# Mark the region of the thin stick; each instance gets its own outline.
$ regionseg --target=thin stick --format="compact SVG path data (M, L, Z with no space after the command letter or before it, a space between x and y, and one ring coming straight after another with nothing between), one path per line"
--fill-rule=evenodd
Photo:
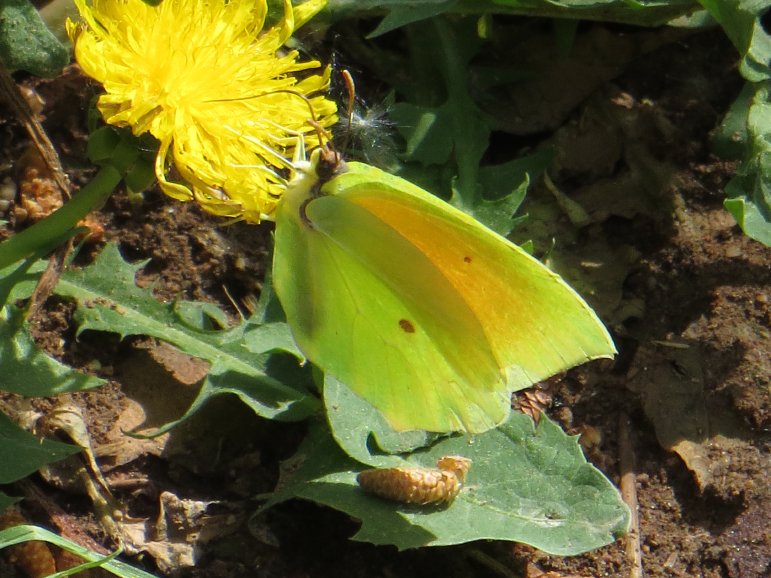
M240 317L242 321L246 321L246 317L242 311L239 305L233 297L224 283L221 287L227 298L236 310Z
M631 511L631 517L630 530L626 537L626 545L625 552L627 558L632 565L629 575L630 578L642 578L644 575L642 567L642 560L640 544L640 534L636 485L635 458L631 440L629 419L626 413L622 412L619 416L618 430L620 471L620 487L622 498Z
M73 240L71 238L66 241L53 252L49 258L48 264L45 270L38 280L37 284L30 299L27 312L27 318L30 322L37 316L48 297L52 294L55 287L58 282L64 268L67 258L73 247Z
M29 105L20 93L17 85L6 69L0 65L0 90L12 108L27 131L32 141L51 173L56 183L66 198L70 198L70 185L59 159L59 156L44 129L35 116Z

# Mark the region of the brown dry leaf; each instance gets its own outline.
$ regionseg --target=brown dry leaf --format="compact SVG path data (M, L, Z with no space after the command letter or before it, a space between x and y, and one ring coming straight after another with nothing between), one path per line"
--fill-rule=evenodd
M630 370L627 385L630 389L642 395L645 413L653 423L661 446L678 454L692 473L701 491L709 489L725 500L732 501L739 497L756 493L759 489L753 480L766 479L768 466L758 449L748 442L747 433L727 404L718 397L706 398L702 372L703 363L701 350L696 343L679 342L653 343L640 347ZM747 471L756 473L747 479Z
M566 373L562 372L542 382L536 384L530 388L512 393L512 409L520 411L531 417L537 425L542 413L552 405L554 392L564 378Z
M539 422L541 414L551 405L553 396L551 391L541 389L537 386L529 389L514 393L512 400L512 409L517 410L531 417L536 424Z
M94 527L80 515L76 515L65 512L59 503L58 496L52 495L28 480L22 480L16 484L27 503L34 504L36 509L44 513L50 521L50 528L63 537L91 551L104 555L109 555L109 550L101 543L96 541L92 536ZM57 568L64 569L61 564L62 556L57 554ZM73 566L78 564L74 561L77 557L72 559Z
M103 477L95 458L88 429L81 410L77 405L70 403L61 403L38 420L37 429L39 434L49 437L57 436L64 434L76 445L82 449L91 474L99 483L104 491L110 494L109 486ZM55 469L56 464L49 464L45 469L52 465Z
M135 344L134 349L121 359L115 371L120 374L123 393L139 405L144 413L144 420L139 425L145 431L161 427L183 415L198 394L197 381L188 384L187 380L195 377L194 373L200 375L201 367L197 365L195 370L189 370L193 365L188 366L187 362L190 358L181 354L177 357L164 347L159 347L159 351L168 352L160 355L166 361L163 363L156 360L153 353L157 348L154 339ZM172 362L171 370L165 363L173 358L180 359L180 363ZM181 381L175 377L175 373L186 381Z
M155 359L158 350L165 361L181 360L182 366L176 365L174 370L179 377L188 381L205 374L204 367L197 362L163 347L157 349L154 342L138 344L115 365L115 373L120 379L123 405L115 427L109 434L105 444L98 447L97 452L103 463L113 466L129 462L144 454L159 455L202 473L220 467L221 448L218 441L210 435L213 424L226 424L227 429L241 429L243 425L233 420L232 408L220 409L228 403L223 397L179 424L166 434L148 440L127 439L123 432L154 436L158 429L184 416L200 391L200 380L187 385L174 378L166 366ZM120 483L132 483L127 479Z
M644 410L653 423L659 443L664 448L678 453L692 472L702 489L710 483L709 463L705 444L708 434L708 420L703 388L701 353L698 345L681 342L674 342L668 345L652 343L639 348L628 376L627 387L642 395Z
M183 499L170 492L163 492L159 498L159 513L156 520L133 521L122 525L127 550L136 553L143 552L152 556L161 572L165 575L194 566L205 544L231 533L243 523L243 516L234 514L218 515L210 515L205 512L212 502Z
M64 402L55 407L35 423L37 433L48 436L67 437L73 443L82 449L81 453L53 463L47 464L39 470L40 475L51 485L74 493L87 495L91 501L94 514L107 535L117 544L122 543L122 534L119 524L114 517L121 509L102 474L93 452L90 435L81 408L72 403ZM66 535L64 529L60 527L62 535Z
M123 402L124 407L113 423L113 427L105 434L105 441L95 447L95 454L112 469L130 463L146 455L157 456L162 456L169 437L168 433L153 438L145 438L126 435L126 432L151 433L151 430L147 431L139 429L141 425L145 423L147 417L143 407L133 399L125 398Z
M169 372L179 382L186 385L193 385L204 379L208 372L210 367L210 363L204 360L186 354L166 342L153 340L144 342L137 347L147 350L151 357Z
M153 436L157 429L185 414L198 392L198 376L205 375L205 369L182 354L177 355L172 347L157 346L158 342L151 340L134 345L134 349L122 358L115 368L116 374L120 375L122 387L121 409L113 420L111 429L103 436L102 441L94 450L108 471L148 455L159 456L170 454L169 445L173 437L170 433ZM162 352L158 354L168 364L156 361L154 352ZM127 432L152 437L147 438L127 435ZM180 378L176 380L171 371Z
M578 228L563 217L563 211L552 195L537 194L528 196L523 207L530 217L512 233L512 239L519 244L532 240L538 251L549 251L545 263L556 272L589 301L601 317L611 324L621 323L627 318L641 316L643 306L638 302L624 299L623 284L639 257L639 252L629 245L619 244L610 244L601 229L594 224L584 228L586 235L578 244ZM553 247L553 239L561 240Z

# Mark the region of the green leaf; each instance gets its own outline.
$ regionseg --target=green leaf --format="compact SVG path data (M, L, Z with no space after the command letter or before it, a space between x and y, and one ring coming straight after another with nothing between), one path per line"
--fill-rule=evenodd
M37 283L40 274L44 271L46 266L45 262L35 258L31 258L16 262L0 270L0 306L12 301L20 299L25 299L31 296Z
M214 303L182 301L174 304L175 308L175 312L181 322L190 328L201 331L208 331L225 328L228 326L227 314Z
M7 484L23 478L36 471L41 467L49 463L61 460L80 451L79 447L38 437L31 434L22 429L7 416L0 412L0 484Z
M407 24L435 14L448 13L465 15L474 14L504 14L543 17L598 20L649 26L660 25L693 9L697 4L691 0L492 0L460 0L456 1L442 0L329 0L325 12L335 20L386 13L384 20L375 31L381 34L402 24Z
M402 176L443 197L499 234L508 235L518 221L512 216L522 202L528 186L545 169L551 158L551 152L546 150L527 157L492 166L479 167L489 145L491 118L481 111L468 92L471 81L469 72L470 62L482 45L473 18L452 22L444 18L436 18L430 21L407 27L407 35L410 42L412 77L419 80L398 89L409 101L393 104L389 113L406 144L404 159L409 161L401 172Z
M716 137L715 146L721 152L733 157L741 155L742 161L737 170L737 174L727 185L725 207L734 217L746 235L766 245L771 247L771 100L771 80L765 82L747 85L727 115L720 133Z
M155 179L154 164L159 145L158 141L148 133L138 136L134 135L130 129L104 125L93 129L89 137L87 145L87 156L94 163L101 166L112 166L125 175L125 181L130 190L137 192L143 191L151 186Z
M51 396L70 391L76 391L100 386L105 382L96 377L80 373L62 364L49 356L38 348L29 334L24 319L24 312L11 304L0 310L0 372L2 379L0 386L3 390L27 396Z
M469 81L468 75L469 63L483 43L477 34L476 22L471 18L452 23L444 18L434 18L428 22L407 27L413 64L418 72L433 70L441 74L438 82L429 75L419 74L414 77L422 80L409 87L402 87L402 92L415 104L396 106L392 115L407 143L407 159L425 164L446 164L452 166L454 177L452 204L470 213L481 200L481 191L478 184L479 164L488 145L490 130L488 122L471 97L468 91ZM445 103L433 108L429 101L443 98ZM437 94L436 86L442 87L445 95Z
M491 0L502 13L505 6L510 13L534 16L609 21L644 26L651 26L664 24L676 16L687 13L694 8L695 2L691 0L550 0L546 2L535 0ZM475 0L466 0L464 6L472 4Z
M115 127L109 126L101 126L91 132L88 139L86 153L89 160L94 163L100 165L108 164L115 150L121 141L123 131Z
M22 498L11 497L0 491L0 512L2 512L9 507L18 502Z
M326 374L324 384L324 401L331 432L340 447L351 457L362 463L379 467L398 466L402 459L392 456L386 456L376 453L378 449L386 454L407 453L427 446L436 440L438 436L421 430L402 432L396 432L389 426L380 412L346 386L331 376ZM372 447L370 443L372 438L377 446Z
M575 437L570 437L544 417L536 429L530 418L522 414L513 414L510 420L500 428L475 437L457 436L443 439L426 451L410 455L401 465L433 468L439 456L459 454L473 461L464 489L452 504L444 508L409 506L371 496L358 487L355 478L361 466L343 453L321 423L315 423L297 454L283 466L279 488L263 509L289 498L303 498L333 507L361 520L363 525L353 539L379 544L392 544L401 549L456 544L482 539L510 540L528 544L552 554L575 555L609 543L628 529L629 512L612 484L585 459Z
M79 571L91 567L99 567L121 578L156 578L155 576L113 558L121 552L114 553L106 557L86 549L64 538L44 529L34 526L22 525L13 527L0 531L0 549L33 540L49 542L88 561L90 564L79 567ZM58 573L50 577L64 576L64 573Z
M451 10L454 6L458 4L458 0L432 0L421 2L395 3L388 13L378 25L375 30L368 35L370 39L410 24L436 16Z
M771 79L771 36L765 30L761 21L762 14L771 6L770 0L699 0L700 3L721 26L741 55L740 71L743 77L751 81L756 82Z
M149 290L135 286L135 274L145 263L130 265L123 261L115 245L108 245L91 266L81 270L72 270L63 274L56 288L57 294L73 298L79 303L74 317L79 324L78 333L88 330L116 332L122 337L130 335L146 335L165 341L188 354L211 362L211 368L199 396L183 418L187 418L212 396L228 393L236 395L259 415L271 419L295 420L304 418L318 408L318 401L307 393L308 373L299 368L295 359L301 358L285 324L258 325L247 322L228 330L215 330L201 320L218 316L209 305L172 303L164 304L157 301ZM280 361L286 355L293 356L290 363Z
M771 92L771 37L763 27L762 18L771 6L771 0L700 0L700 2L723 28L741 55L740 73L750 82L744 88L725 117L720 131L712 143L719 154L742 161L735 177L727 184L725 207L734 217L746 235L766 245L771 247L771 103L769 99Z
M450 109L447 105L439 108L424 107L408 103L397 103L391 108L390 115L399 130L406 141L405 157L411 161L421 163L425 165L444 164L449 160L453 150L453 138L452 125L449 121Z
M482 157L488 147L491 132L489 119L477 106L469 94L469 63L482 44L474 20L468 19L452 23L442 17L407 28L416 82L399 90L409 101L393 105L390 114L406 143L405 159L427 168L423 175L417 175L408 166L409 178L428 190L450 198L450 202L500 234L507 235L515 225L512 215L523 199L530 178L540 174L548 161L548 153L542 153L496 166L480 168ZM443 167L444 176L429 183L427 179L435 165ZM438 107L429 103L444 101Z
M549 149L543 149L529 156L520 158L501 164L482 167L479 171L479 181L481 189L485 192L485 196L473 209L471 213L476 219L484 223L494 231L506 237L524 217L513 218L514 213L519 209L525 197L529 185L537 179L547 168L553 157L553 151Z
M58 75L69 62L69 51L55 37L44 24L37 11L28 0L3 0L0 4L0 62L10 71L25 70L38 76L52 78Z
M724 117L719 128L712 140L712 148L716 153L725 158L735 160L742 160L748 153L749 134L747 123L749 110L752 104L757 88L755 84L747 82L738 96Z

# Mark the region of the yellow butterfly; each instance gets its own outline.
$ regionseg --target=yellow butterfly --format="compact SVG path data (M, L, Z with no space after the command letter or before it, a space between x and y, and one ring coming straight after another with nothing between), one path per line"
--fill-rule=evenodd
M277 209L273 274L275 289L299 348L313 363L345 384L384 414L391 426L398 430L456 431L483 432L503 422L510 412L510 394L577 364L616 353L611 337L592 309L558 276L526 252L462 212L406 180L359 162L344 163L337 152L325 147L316 151L289 185Z

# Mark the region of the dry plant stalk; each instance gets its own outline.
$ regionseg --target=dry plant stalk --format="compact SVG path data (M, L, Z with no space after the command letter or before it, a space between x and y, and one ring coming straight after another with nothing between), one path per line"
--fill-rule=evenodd
M630 529L627 535L625 553L632 566L629 574L630 578L643 578L640 542L640 535L636 486L635 460L631 440L629 420L628 416L623 412L619 416L618 432L619 444L620 472L620 487L622 498L629 508L631 513Z
M30 106L21 94L13 78L4 67L0 65L0 92L12 108L27 131L33 143L39 152L65 197L70 198L70 189L68 180L60 162L59 157L54 147Z

